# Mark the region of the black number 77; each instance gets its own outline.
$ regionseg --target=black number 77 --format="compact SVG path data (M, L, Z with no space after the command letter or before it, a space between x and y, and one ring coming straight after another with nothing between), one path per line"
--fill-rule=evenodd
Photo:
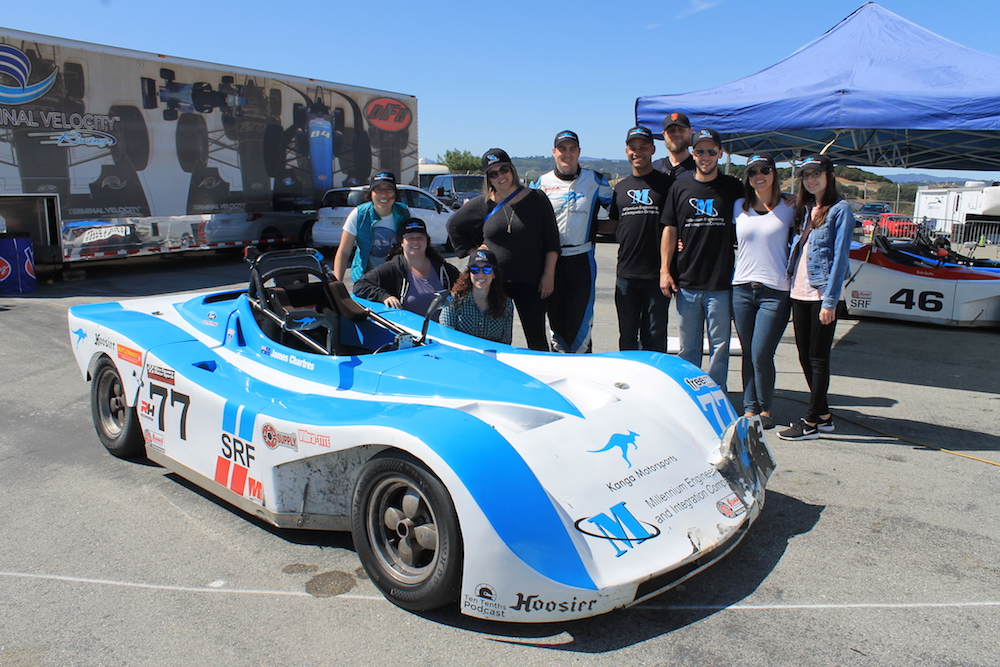
M160 431L165 431L165 402L169 392L170 401L170 405L173 406L178 403L182 405L180 417L180 438L186 441L186 424L187 414L190 403L190 396L176 391L172 389L168 390L165 386L150 383L150 399L156 396L160 397L159 405L157 409L158 425Z

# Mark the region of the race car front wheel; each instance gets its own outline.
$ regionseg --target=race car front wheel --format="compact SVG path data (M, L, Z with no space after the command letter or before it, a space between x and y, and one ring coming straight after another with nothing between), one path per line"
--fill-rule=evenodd
M143 452L143 439L135 410L127 405L123 383L115 365L108 358L103 358L97 365L91 385L91 404L93 421L100 440L107 450L116 457L129 458L137 456Z
M416 611L434 609L453 602L458 599L463 555L462 542L454 505L443 483L421 464L408 458L386 456L373 459L362 469L354 489L352 509L352 532L356 550L371 580L392 602L405 609Z

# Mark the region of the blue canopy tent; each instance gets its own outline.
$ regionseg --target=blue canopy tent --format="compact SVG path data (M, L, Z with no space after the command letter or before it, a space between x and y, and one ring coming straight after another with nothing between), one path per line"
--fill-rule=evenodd
M710 127L721 133L726 150L741 155L766 151L782 162L824 150L838 164L911 168L915 167L978 170L1000 170L1000 58L970 49L932 33L870 1L810 44L763 71L715 88L691 93L640 97L636 102L636 123L659 132L666 114L675 111L687 113L695 129Z

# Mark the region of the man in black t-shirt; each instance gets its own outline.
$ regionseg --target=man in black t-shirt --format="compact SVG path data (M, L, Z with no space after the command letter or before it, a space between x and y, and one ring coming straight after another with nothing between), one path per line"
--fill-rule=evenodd
M626 154L633 172L615 186L609 216L612 221L617 221L617 239L619 243L615 300L619 326L619 350L641 349L665 352L669 297L659 289L660 255L660 219L663 203L672 180L669 176L652 169L651 159L655 149L651 132L645 127L635 127L628 131L626 139Z
M725 392L727 383L731 326L732 280L734 265L735 226L733 221L734 203L744 194L740 180L719 173L718 163L722 153L721 137L712 129L701 129L692 139L697 170L677 178L670 190L661 220L663 227L661 247L660 285L664 294L676 293L675 304L677 308L681 358L697 366L701 365L703 337L707 327L710 350L708 374Z

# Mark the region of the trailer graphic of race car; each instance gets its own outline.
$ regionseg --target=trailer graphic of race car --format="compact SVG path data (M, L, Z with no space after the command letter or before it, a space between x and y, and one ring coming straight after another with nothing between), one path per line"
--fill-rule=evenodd
M144 455L251 515L285 528L351 531L358 554L372 581L389 600L406 609L421 610L457 603L464 615L515 622L553 622L587 617L641 602L703 570L735 547L761 513L766 483L775 466L758 419L738 418L721 389L701 370L672 356L649 352L572 355L544 354L493 343L447 329L415 314L352 298L343 283L328 277L315 250L267 252L252 261L248 290L150 298L70 308L69 331L78 366L91 385L92 414L99 438L110 453L123 457ZM429 311L433 314L447 296L441 293Z

